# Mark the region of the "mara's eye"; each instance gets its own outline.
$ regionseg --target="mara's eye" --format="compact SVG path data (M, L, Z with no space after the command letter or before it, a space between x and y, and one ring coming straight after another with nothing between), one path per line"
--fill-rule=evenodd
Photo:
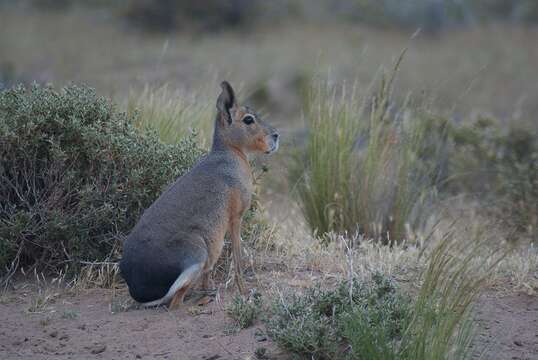
M253 124L255 120L253 115L248 114L246 115L242 118L242 120L243 122L248 125Z

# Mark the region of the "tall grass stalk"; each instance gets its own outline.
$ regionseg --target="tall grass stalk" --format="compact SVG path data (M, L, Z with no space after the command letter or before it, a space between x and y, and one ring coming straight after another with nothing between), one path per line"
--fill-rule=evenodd
M147 86L140 92L131 91L128 98L127 105L127 111L128 115L136 115L136 126L143 129L153 129L157 131L161 140L167 143L176 143L183 138L192 132L198 133L200 145L205 148L209 147L213 123L213 108L210 102L204 99L177 91L173 92L169 90L167 85L158 88L154 88Z
M433 192L431 169L426 166L420 157L425 145L427 119L431 121L431 116L422 108L412 106L406 101L398 110L391 99L394 78L400 63L401 57L389 75L383 75L378 92L371 99L360 99L356 85L349 92L345 86L332 87L323 82L313 85L306 106L306 116L309 129L306 147L297 158L292 176L297 182L297 191L300 204L307 222L312 230L320 234L333 232L361 233L373 238L400 239L405 237L406 225L418 218L426 195ZM436 156L435 150L427 156Z
M471 312L473 304L496 267L507 253L496 248L492 250L487 237L478 232L475 239L456 239L453 231L448 231L432 250L428 257L427 265L421 276L421 286L412 311L412 318L402 338L401 351L401 357L407 359L429 359L433 360L452 359L468 359L471 355L471 346L474 338Z
M355 117L360 110L360 104L356 102L355 86L352 90L350 96L346 96L346 89L342 87L340 95L326 84L320 83L312 88L307 106L309 126L309 134L305 152L306 170L301 173L297 189L301 200L300 204L310 227L322 233L327 233L332 230L343 230L346 226L346 198L352 190L351 182L354 169L352 165L354 160L354 144L359 134L359 125ZM303 165L303 159L299 159L297 165L300 169Z

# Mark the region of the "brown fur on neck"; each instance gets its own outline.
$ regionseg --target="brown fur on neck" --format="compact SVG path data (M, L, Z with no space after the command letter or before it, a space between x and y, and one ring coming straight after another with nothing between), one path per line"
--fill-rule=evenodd
M246 155L241 149L235 146L229 145L229 148L242 160L250 167L247 156Z

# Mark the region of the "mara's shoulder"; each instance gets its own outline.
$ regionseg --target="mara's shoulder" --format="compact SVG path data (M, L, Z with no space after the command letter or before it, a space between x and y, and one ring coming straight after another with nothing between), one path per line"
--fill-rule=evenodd
M230 152L212 152L206 155L202 158L200 160L196 166L203 166L222 167L233 166L237 165L237 161L236 157L229 153Z
M234 157L224 152L214 152L206 155L198 161L191 171L191 173L221 173L223 172L228 173L233 172L237 166L237 162Z

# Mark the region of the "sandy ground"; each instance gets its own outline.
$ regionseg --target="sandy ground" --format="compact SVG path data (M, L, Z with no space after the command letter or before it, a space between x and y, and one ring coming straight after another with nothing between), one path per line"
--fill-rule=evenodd
M170 311L164 308L126 310L123 306L129 302L127 293L100 289L82 291L78 293L56 291L52 287L39 295L33 287L21 286L3 295L0 305L0 359L203 359L207 360L228 359L256 359L255 350L264 347L267 351L267 359L288 359L263 333L263 325L259 322L250 328L238 331L225 313L225 305L231 298L231 293L222 293L218 300L203 307L187 306L180 310ZM499 360L503 359L538 359L538 297L521 294L501 295L493 291L482 295L476 311L478 329L475 358ZM45 298L49 301L36 307L35 300Z
M475 358L498 360L538 360L538 296L532 296L522 293L513 294L501 296L493 292L488 292L482 296L476 307L477 326L478 330L476 342L477 352Z
M169 311L164 308L142 309L121 309L127 298L126 294L115 294L110 290L97 289L84 291L78 294L60 294L50 291L50 295L54 298L45 308L33 313L29 312L36 295L34 291L26 291L20 290L8 293L0 306L0 359L203 359L207 360L226 359L255 359L255 350L261 347L266 348L271 359L285 359L267 337L259 332L263 328L259 322L252 327L239 331L225 312L225 304L231 297L224 294L219 302L214 302L202 307L186 305L183 309Z

